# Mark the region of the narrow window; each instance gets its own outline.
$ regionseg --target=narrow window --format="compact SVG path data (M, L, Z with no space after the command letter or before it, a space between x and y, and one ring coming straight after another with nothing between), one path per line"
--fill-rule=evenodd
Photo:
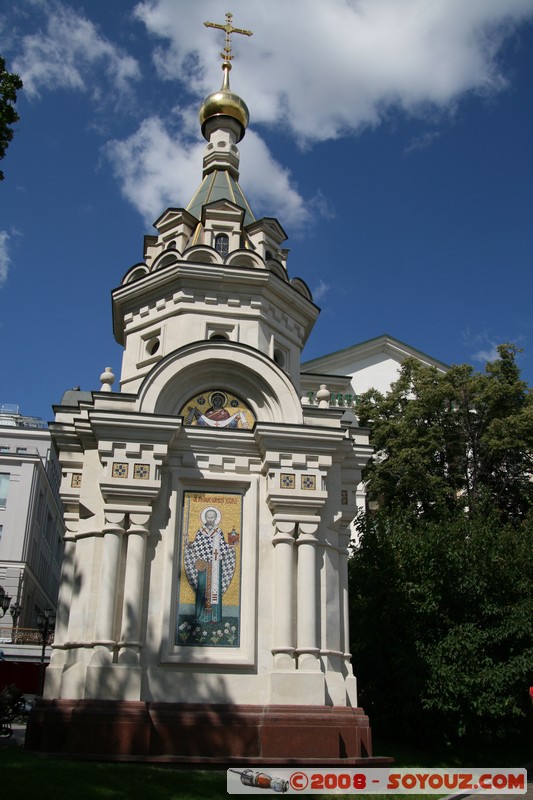
M228 235L224 234L218 234L215 238L215 248L216 252L220 254L223 258L227 256L229 252L229 239Z
M10 477L9 473L5 474L3 472L0 476L0 508L5 508L6 506L7 495L9 483L9 479Z

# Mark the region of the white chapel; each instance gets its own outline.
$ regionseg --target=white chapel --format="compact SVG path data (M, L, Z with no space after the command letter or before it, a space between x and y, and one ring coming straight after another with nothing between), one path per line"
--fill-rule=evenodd
M143 260L128 270L113 294L113 333L124 349L119 389L112 391L113 373L104 371L100 392L66 394L50 429L59 453L66 532L55 641L44 693L30 720L26 746L37 751L157 760L254 763L319 762L357 763L372 756L369 722L357 701L357 686L350 659L347 563L351 521L356 514L356 488L370 453L367 431L307 375L302 388L300 355L319 312L304 281L289 274L283 226L274 218L256 219L239 184L239 149L249 121L246 103L230 89L231 50L232 16L227 14L223 56L221 89L207 97L200 109L200 125L206 143L200 186L186 208L167 208L155 222L156 235L145 236ZM305 398L310 386L317 392L313 403Z

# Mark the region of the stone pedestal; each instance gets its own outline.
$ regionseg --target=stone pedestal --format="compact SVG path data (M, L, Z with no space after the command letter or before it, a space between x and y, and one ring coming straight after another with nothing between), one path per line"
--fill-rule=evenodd
M26 745L28 750L88 758L161 762L220 764L360 764L373 765L389 763L389 759L372 757L371 734L367 717L361 708L305 706L280 706L184 704L86 700L44 700L37 703L28 722Z

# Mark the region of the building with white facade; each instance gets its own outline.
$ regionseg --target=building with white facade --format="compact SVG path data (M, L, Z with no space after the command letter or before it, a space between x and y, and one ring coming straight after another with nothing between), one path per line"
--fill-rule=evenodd
M423 365L434 368L441 373L447 372L449 366L397 339L387 334L379 336L303 363L301 375L301 396L303 404L317 405L321 391L329 394L329 403L345 410L345 421L351 420L357 423L357 409L358 397L373 388L383 394L387 393L392 385L398 378L403 362L408 358L415 358ZM358 511L367 511L367 488L365 482L361 481L351 489L355 495L355 501ZM355 524L352 524L352 542L357 543L358 536Z
M449 369L448 365L387 334L382 335L350 346L303 363L301 378L302 400L311 404L316 403L316 385L325 385L331 394L334 403L348 407L356 407L358 397L370 389L374 389L384 394L390 390L391 384L397 380L403 362L408 358L415 358L423 365L436 368L442 374Z
M59 495L60 469L48 426L41 420L21 415L16 405L0 405L0 585L11 598L11 606L18 606L20 613L14 617L8 612L0 621L0 639L5 643L1 646L7 654L7 645L12 639L14 621L19 628L35 628L38 614L48 609L55 611L57 600L63 548L63 529L62 508Z
M356 511L354 491L370 453L367 433L322 391L316 403L303 403L300 355L319 312L305 283L289 274L284 229L275 218L256 219L239 185L239 143L249 122L246 104L229 87L230 56L226 40L222 89L206 98L199 115L206 143L201 184L186 208L168 208L155 223L157 234L145 237L143 260L128 270L113 294L113 332L124 350L119 389L112 392L113 375L106 369L99 393L67 393L51 426L62 470L61 495L65 510L66 536L54 647L43 699L35 709L28 727L27 747L40 751L207 762L290 763L306 760L368 764L372 752L369 721L358 704L349 643L347 558L351 523ZM233 30L229 14L224 31Z

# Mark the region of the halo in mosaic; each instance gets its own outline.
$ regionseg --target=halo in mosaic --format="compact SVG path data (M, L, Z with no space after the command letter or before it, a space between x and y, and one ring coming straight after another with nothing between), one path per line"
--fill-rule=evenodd
M113 462L112 469L112 477L117 478L128 478L128 462Z
M316 476L314 475L305 474L301 476L301 490L316 490Z
M196 396L187 401L178 413L184 418L184 425L195 426L212 429L216 428L233 429L253 429L256 420L255 416L246 403L236 396L225 390L213 389Z
M289 489L295 489L295 475L291 473L280 473L280 488Z

